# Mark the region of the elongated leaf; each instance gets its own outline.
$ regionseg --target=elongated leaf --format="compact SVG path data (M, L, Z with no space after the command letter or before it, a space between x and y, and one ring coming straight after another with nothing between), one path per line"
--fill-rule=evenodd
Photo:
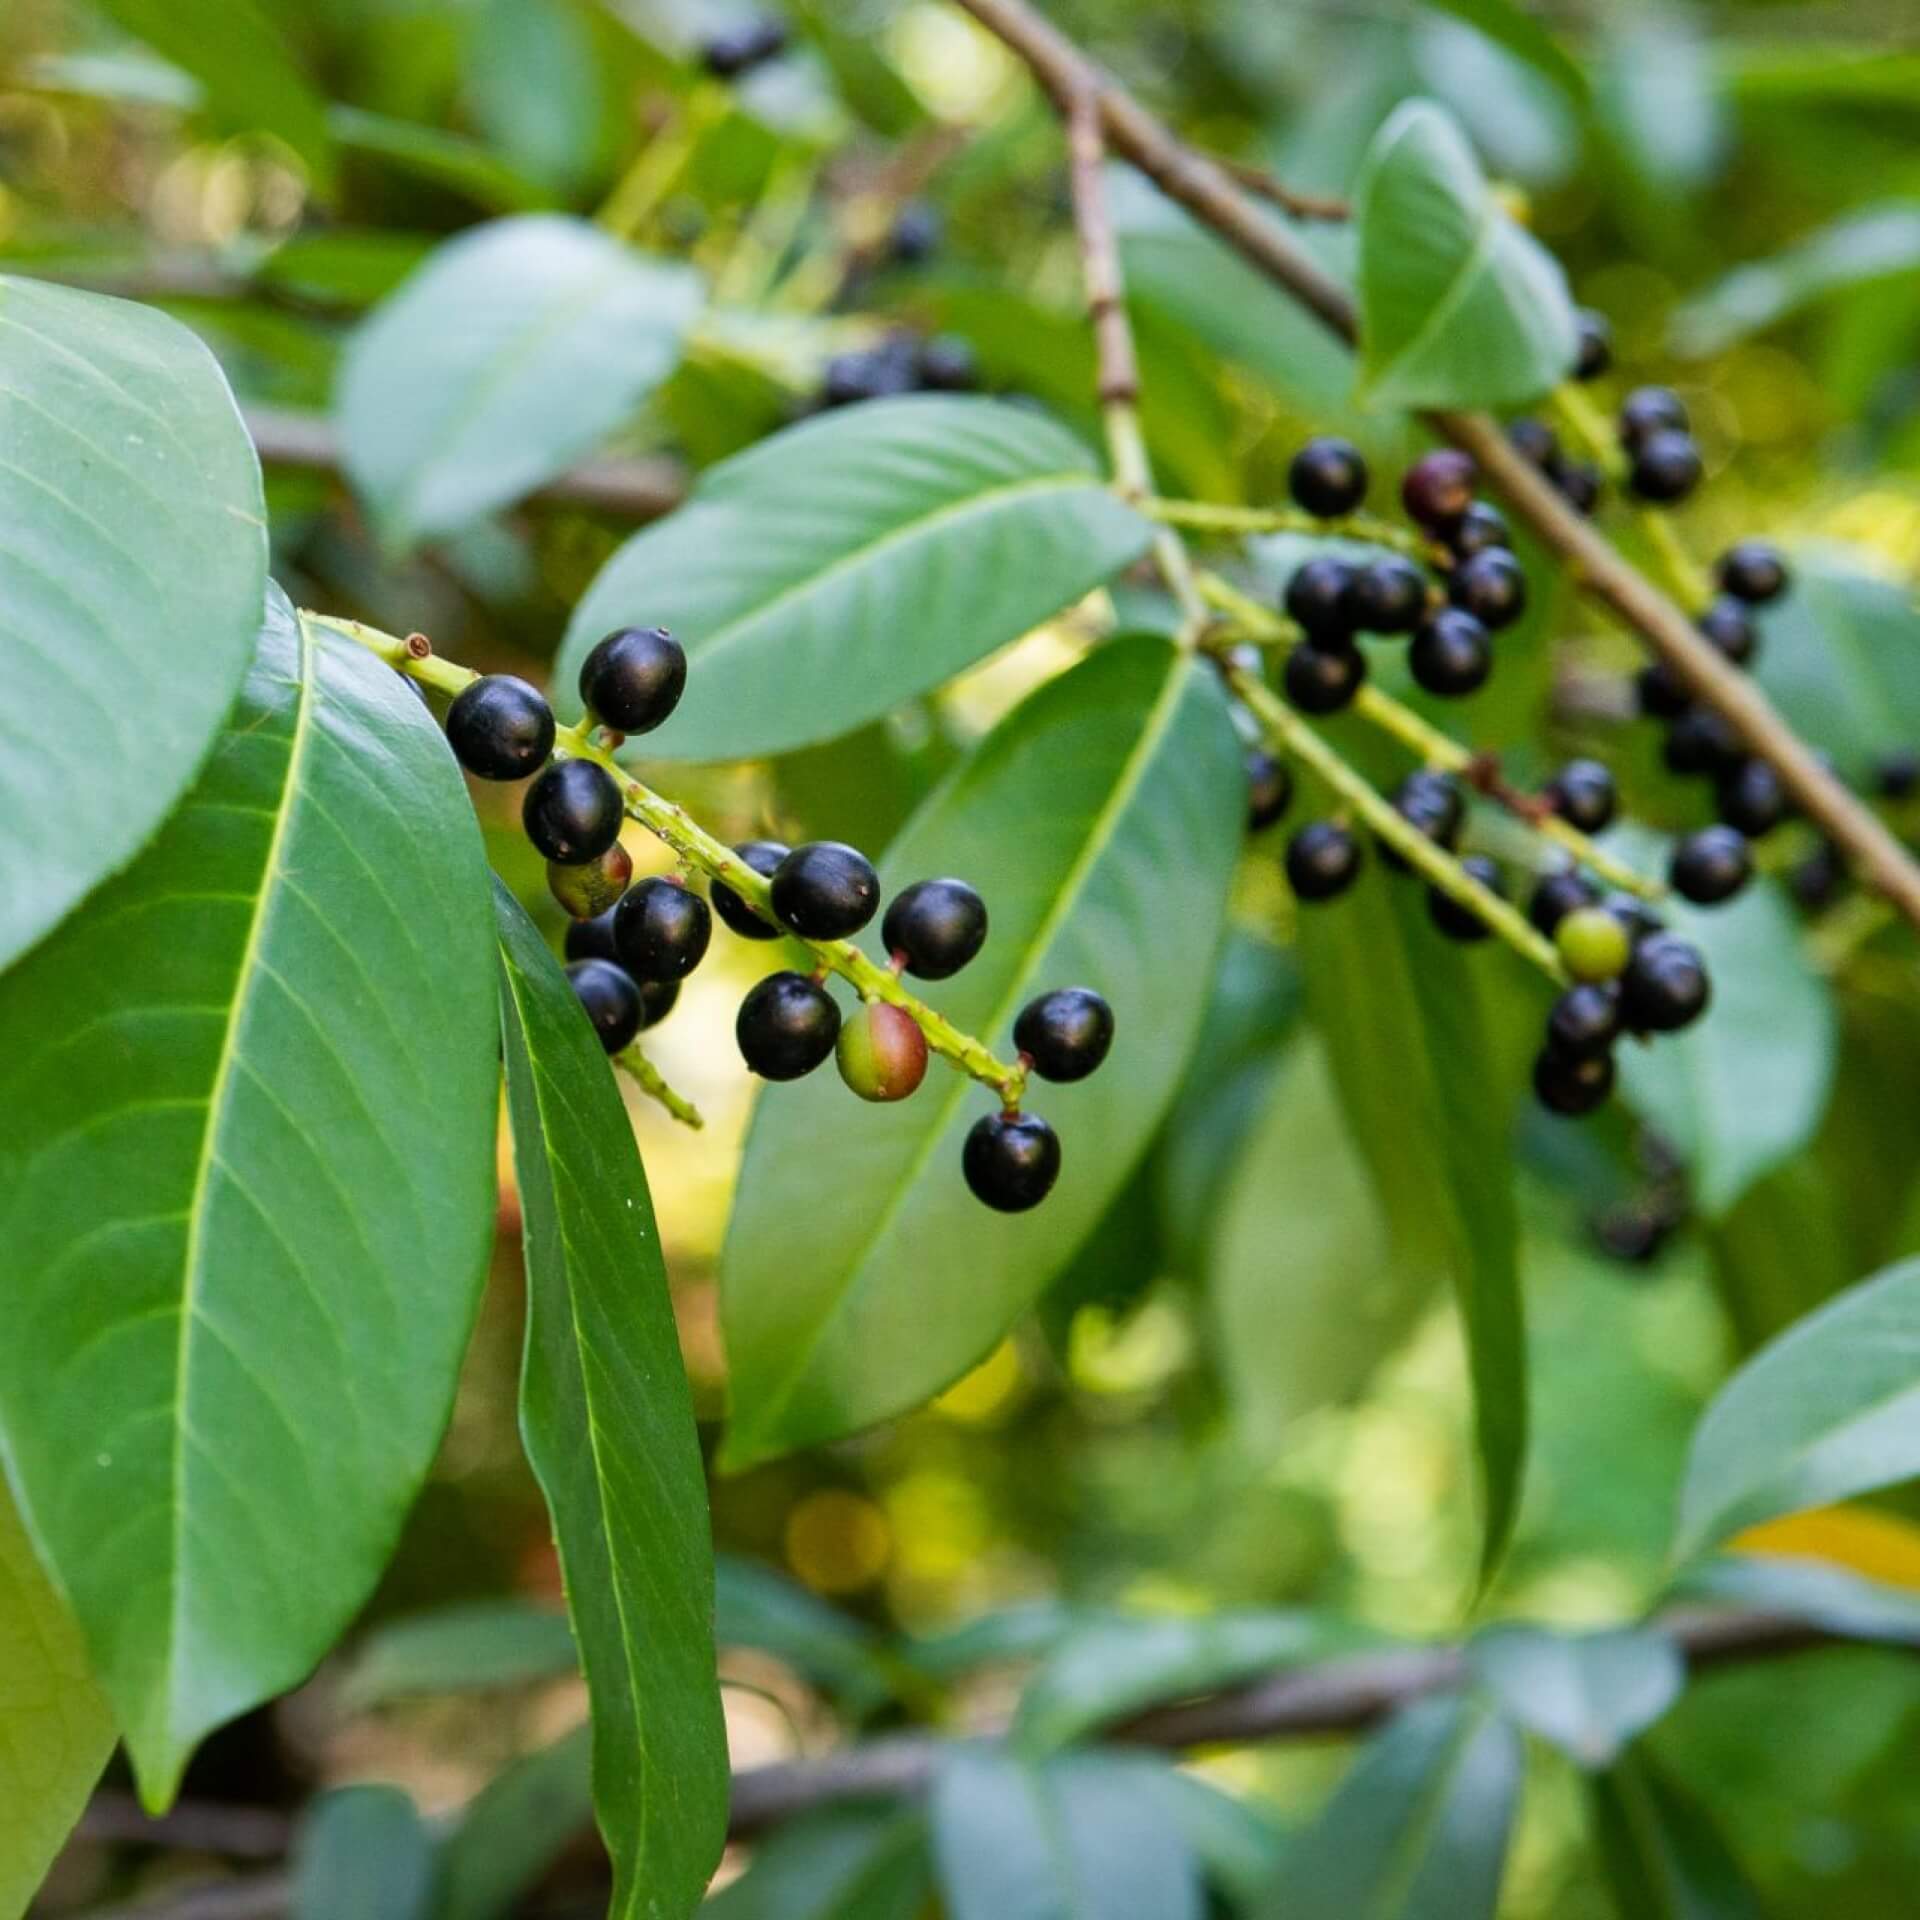
M756 1111L723 1263L722 1303L732 1374L733 1422L725 1455L733 1466L860 1427L919 1403L978 1362L1070 1257L1130 1173L1172 1092L1202 1011L1192 982L1204 977L1220 932L1244 803L1244 776L1231 724L1211 674L1156 638L1114 641L1018 707L919 812L881 862L884 891L928 875L959 874L990 902L991 930L981 957L932 996L950 1018L1010 1059L1011 1025L1026 1000L1045 987L1081 983L1105 994L1118 1028L1110 1059L1091 1081L1036 1090L1032 1104L1060 1133L1064 1169L1046 1205L1024 1216L997 1215L972 1198L959 1171L962 1141L991 1098L940 1063L914 1102L890 1108L851 1101L831 1074L765 1092ZM819 1205L819 1142L833 1141L836 1204Z
M369 653L302 627L276 592L247 684L200 781L139 865L0 985L0 1238L9 1249L10 1336L0 1347L0 1428L26 1520L75 1608L151 1803L166 1802L188 1751L206 1729L298 1681L342 1632L378 1575L445 1423L491 1237L494 1024L481 841L456 767L420 701Z
M1651 9L1625 14L1609 40L1597 89L1601 122L1617 155L1646 192L1671 203L1702 188L1713 176L1727 145L1725 119L1720 107L1714 52L1680 10Z
M515 1601L470 1603L406 1617L382 1626L362 1645L341 1686L341 1701L355 1710L379 1706L408 1697L507 1688L577 1673L580 1663L568 1622L561 1614Z
M111 1752L116 1734L109 1707L89 1674L79 1629L41 1570L4 1484L0 1484L0 1914L11 1920L22 1914L85 1804Z
M471 138L419 123L336 103L328 111L328 126L341 149L385 162L390 167L461 195L487 210L511 214L550 206L552 193Z
M900 1643L900 1655L915 1671L951 1680L989 1664L1030 1659L1045 1655L1074 1629L1082 1616L1056 1600L1037 1600L994 1612L937 1633L914 1636Z
M209 352L182 327L147 308L1 276L0 283L0 677L12 718L0 732L0 969L41 938L104 877L124 866L158 826L205 756L252 655L266 573L266 533L258 467L235 405ZM86 725L57 724L58 716L85 716Z
M1431 101L1403 103L1376 136L1357 187L1361 398L1376 407L1465 407L1519 405L1538 397L1566 376L1576 355L1576 329L1563 274L1551 256L1500 209L1457 125Z
M594 1810L595 1739L591 1728L583 1725L551 1744L515 1759L470 1802L443 1847L441 1887L434 1920L505 1920L587 1827ZM646 1910L650 1920L676 1920L690 1910L689 1900L672 1905L665 1900Z
M1681 1595L1802 1617L1837 1635L1877 1643L1920 1646L1920 1594L1822 1561L1761 1554L1731 1554L1717 1557L1685 1571L1675 1587Z
M1704 952L1714 987L1711 1009L1694 1027L1655 1046L1624 1048L1619 1061L1625 1093L1637 1113L1674 1144L1692 1171L1696 1201L1711 1218L1727 1214L1754 1180L1808 1142L1824 1113L1839 1041L1831 991L1806 954L1794 917L1776 883L1761 880L1727 905L1702 911L1675 901L1670 925Z
M1241 1799L1171 1764L1142 1773L1142 1780L1158 1795L1202 1868L1205 1880L1230 1895L1237 1911L1252 1904L1275 1876L1285 1843L1277 1821L1254 1801Z
M644 257L583 220L531 213L482 225L444 244L352 336L343 363L336 407L346 465L392 545L449 532L530 491L603 441L672 370L702 299L700 282L689 269Z
M688 690L669 727L646 737L647 756L708 760L771 754L838 736L947 679L1077 600L1144 552L1151 528L1104 488L1083 445L1045 418L987 399L920 397L847 408L791 429L703 474L687 506L626 542L576 609L554 675L561 706L572 700L580 660L607 631L626 624L666 625L689 654Z
M831 1691L848 1711L857 1714L871 1709L890 1694L889 1668L874 1631L864 1622L840 1611L776 1570L731 1556L723 1556L716 1562L716 1633L721 1645L759 1649L783 1660L810 1681Z
M696 1904L724 1844L729 1775L712 1636L712 1553L701 1460L651 1203L630 1124L601 1047L559 965L517 902L497 883L509 1113L524 1220L529 1316L521 1418L528 1454L548 1500L594 1715L594 1800L617 1875L612 1913L618 1918L681 1914Z
M1910 1260L1860 1283L1786 1330L1739 1369L1710 1404L1696 1432L1681 1499L1674 1553L1681 1559L1764 1519L1836 1501L1920 1475L1920 1374L1912 1360L1920 1339L1920 1260Z
M1292 1048L1268 1089L1266 1104L1246 1132L1220 1200L1207 1284L1220 1357L1239 1427L1256 1447L1273 1448L1293 1419L1351 1394L1409 1327L1431 1292L1433 1269L1395 1258L1372 1179L1347 1130L1322 1043L1311 1036Z
M1151 1775L1154 1762L1104 1753L1072 1753L1039 1765L1021 1760L1001 1748L965 1745L948 1754L935 1781L932 1800L934 1845L942 1893L951 1920L1199 1920L1203 1910L1198 1866Z
M1703 1809L1636 1752L1593 1781L1591 1791L1596 1840L1606 1878L1622 1920L1761 1920L1761 1905Z
M777 1830L757 1851L750 1869L700 1909L713 1920L921 1920L933 1883L924 1815L881 1808L843 1808L799 1820Z
M1590 102L1591 88L1584 71L1558 38L1541 20L1512 0L1426 0L1436 10L1459 19L1526 64L1557 88L1571 103L1583 107Z
M1575 1634L1519 1624L1493 1628L1476 1636L1468 1648L1472 1671L1513 1721L1553 1742L1584 1768L1603 1767L1616 1760L1628 1741L1660 1717L1677 1698L1685 1682L1684 1662L1671 1639L1655 1631L1634 1628Z
M410 1797L396 1788L369 1785L349 1787L326 1794L314 1803L295 1840L290 1920L408 1920L430 1920L436 1868L434 1843Z
M1072 1632L1051 1651L1022 1694L1013 1737L1029 1753L1058 1748L1153 1703L1231 1686L1275 1667L1294 1664L1354 1642L1354 1632L1301 1612L1096 1619Z
M323 100L295 61L275 22L251 0L100 0L105 11L127 31L191 75L203 91L207 106L230 127L270 131L300 155L321 198L330 198L335 184L335 160Z
M1505 1077L1481 1011L1473 970L1477 957L1433 934L1418 890L1376 869L1333 911L1303 918L1301 944L1310 1012L1323 1034L1354 1140L1370 1163L1399 1261L1448 1274L1458 1299L1474 1386L1476 1431L1484 1503L1483 1574L1497 1562L1512 1531L1528 1445L1527 1367L1508 1136L1510 1101L1500 1097Z
M1490 1920L1495 1911L1522 1771L1521 1741L1510 1726L1474 1700L1440 1697L1406 1708L1368 1745L1314 1826L1289 1845L1269 1902L1256 1910L1262 1920Z
M467 91L479 123L495 144L531 175L564 188L577 185L591 166L600 130L600 83L586 19L565 0L486 0L472 20L465 62Z

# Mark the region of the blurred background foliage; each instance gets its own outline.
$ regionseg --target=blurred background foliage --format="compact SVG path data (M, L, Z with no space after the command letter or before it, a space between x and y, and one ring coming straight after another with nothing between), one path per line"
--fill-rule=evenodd
M155 300L205 336L262 428L325 430L343 341L445 236L508 211L599 209L654 167L639 236L706 273L715 294L680 368L605 450L695 473L802 413L831 354L901 326L964 337L990 389L1027 395L1093 434L1093 382L1051 115L1004 53L940 0L792 0L793 53L724 94L701 73L694 44L743 12L724 0L10 0L0 15L0 265ZM1031 1323L928 1410L868 1436L714 1484L736 1761L825 1748L851 1723L988 1721L1009 1702L1005 1662L1044 1643L1064 1610L1314 1604L1389 1634L1447 1635L1463 1622L1476 1552L1463 1364L1445 1287L1397 1265L1300 1005L1282 892L1257 845L1238 888L1237 928L1210 980L1207 1032L1158 1146ZM1838 546L1898 584L1875 644L1915 646L1906 595L1920 552L1920 23L1900 0L1674 6L1237 0L1060 0L1050 11L1193 137L1309 188L1343 191L1383 114L1413 92L1447 102L1585 301L1612 318L1625 379L1672 381L1694 415L1714 478L1683 522L1699 555L1749 532ZM1920 1244L1919 1012L1908 971L1868 938L1834 978L1833 1095L1717 1219L1690 1207L1688 1170L1617 1108L1590 1132L1522 1121L1518 1138L1537 1436L1520 1535L1489 1610L1571 1624L1620 1619L1660 1591L1673 1492L1693 1417L1731 1359L1840 1286ZM494 1627L512 1685L453 1698L349 1664L211 1744L188 1792L288 1806L347 1781L399 1781L431 1812L541 1784L508 1769L578 1720L580 1698L497 1603L557 1598L544 1517L512 1432L521 1306L515 1221L505 1218L487 1311L441 1465L367 1628L458 1605L481 1640L453 1645L467 1679ZM1778 1915L1907 1916L1920 1860L1910 1753L1920 1726L1920 1669L1902 1655L1853 1648L1702 1681L1650 1739L1710 1809ZM1309 428L1350 431L1387 463L1411 444L1400 422L1351 414L1345 357L1148 189L1117 187L1155 453L1166 488L1224 501L1279 498L1287 456ZM541 679L574 602L627 529L619 515L561 503L522 504L407 552L383 550L322 449L268 469L278 575L298 601L422 630L461 661ZM762 764L672 770L665 783L721 834L885 841L966 744L1073 652L1065 622L848 740ZM713 1280L750 1093L729 1029L758 955L731 944L692 980L652 1052L709 1123L697 1136L635 1103L702 1419L717 1425L726 1387ZM1608 701L1628 646L1562 601L1559 648L1472 714L1527 779L1576 744L1613 757L1643 818L1678 825L1692 804ZM1541 1754L1501 1912L1572 1920L1605 1913L1571 1767ZM1776 1528L1774 1544L1920 1586L1920 1546L1894 1509L1814 1518ZM1220 1758L1202 1770L1295 1826L1339 1778L1343 1750L1324 1745ZM557 934L558 916L499 790L477 791L497 866ZM45 1896L47 1913L82 1907L125 1879L127 1859L82 1839ZM1535 1016L1499 953L1479 973L1495 1022L1519 1034ZM513 1869L561 1888L579 1861ZM983 1663L950 1636L981 1622Z

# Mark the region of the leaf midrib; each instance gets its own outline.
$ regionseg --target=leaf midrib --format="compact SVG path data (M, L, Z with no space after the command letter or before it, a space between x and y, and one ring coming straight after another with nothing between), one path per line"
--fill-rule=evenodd
M1380 368L1378 376L1368 384L1376 396L1383 390L1392 392L1392 379L1416 360L1463 304L1472 281L1492 255L1500 217L1489 201L1482 202L1475 229L1465 256L1441 297L1428 310L1426 318Z

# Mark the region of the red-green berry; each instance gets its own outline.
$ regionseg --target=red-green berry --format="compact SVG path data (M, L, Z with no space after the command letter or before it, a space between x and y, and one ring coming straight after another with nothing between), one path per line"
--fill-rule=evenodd
M588 921L611 909L626 892L632 877L632 859L623 845L617 841L594 860L576 864L548 863L547 873L549 888L555 900L575 920Z
M1441 448L1424 455L1409 468L1403 478L1401 493L1403 505L1410 518L1429 532L1444 535L1471 506L1478 469L1471 456L1457 449Z
M878 1103L898 1101L911 1095L920 1085L927 1071L929 1052L924 1033L909 1014L885 1001L866 1002L842 1023L835 1048L838 1069L845 1084L862 1099Z

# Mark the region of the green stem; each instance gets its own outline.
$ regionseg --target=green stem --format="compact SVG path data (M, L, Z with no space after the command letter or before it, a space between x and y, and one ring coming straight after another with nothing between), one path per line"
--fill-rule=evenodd
M689 97L681 114L658 132L637 155L596 216L599 225L619 239L632 241L680 179L705 133L727 112L730 103L726 89L711 84L698 87Z
M1372 515L1356 514L1326 521L1298 509L1246 507L1166 498L1151 498L1132 502L1143 515L1167 525L1232 534L1293 533L1316 537L1341 538L1391 549L1429 564L1440 564L1440 550L1416 532Z
M635 1042L614 1056L614 1064L631 1077L642 1090L659 1104L675 1119L695 1130L704 1128L704 1120L696 1106L673 1089Z

